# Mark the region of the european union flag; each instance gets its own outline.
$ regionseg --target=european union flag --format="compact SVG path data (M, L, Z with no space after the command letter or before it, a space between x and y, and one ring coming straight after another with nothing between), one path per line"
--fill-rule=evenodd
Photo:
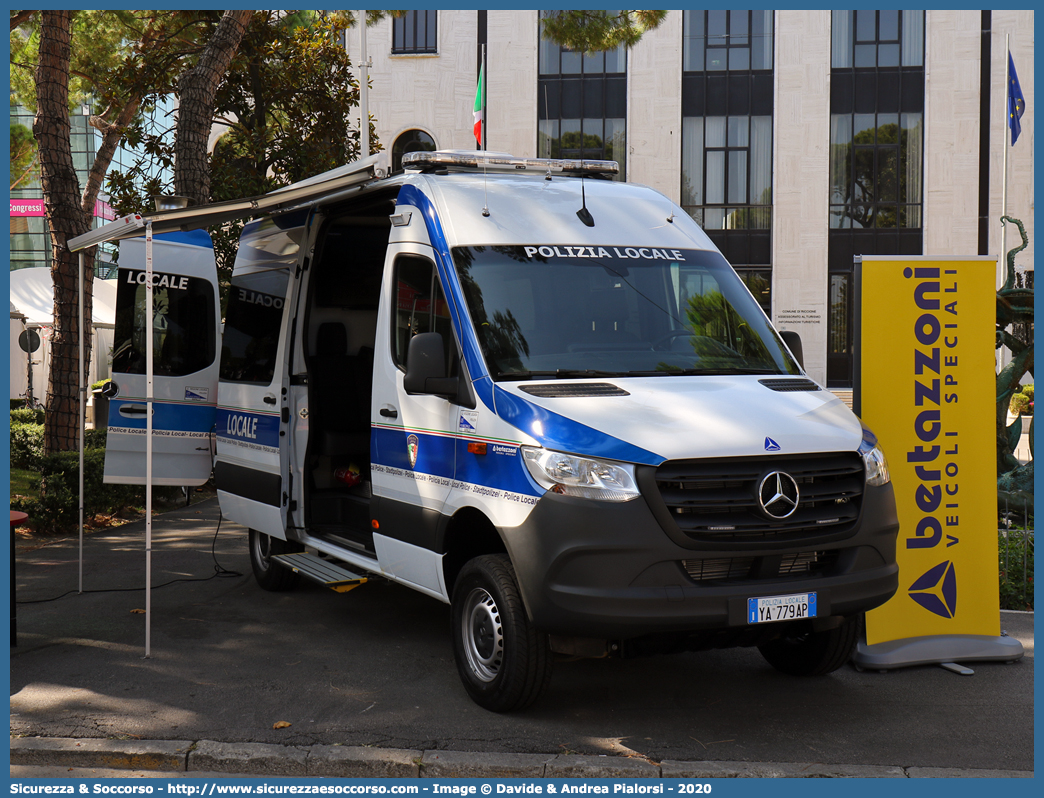
M1009 126L1011 130L1011 142L1013 146L1021 132L1021 125L1020 121L1025 111L1025 102L1018 79L1012 57L1009 51L1008 98Z

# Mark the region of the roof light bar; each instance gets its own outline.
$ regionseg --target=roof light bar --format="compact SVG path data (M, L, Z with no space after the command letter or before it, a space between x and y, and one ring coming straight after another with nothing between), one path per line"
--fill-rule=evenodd
M505 153L482 151L451 151L444 150L427 152L420 151L403 154L402 163L404 168L427 170L440 167L462 167L498 169L507 169L517 171L531 171L584 175L615 175L619 173L619 167L616 161L597 160L521 158Z

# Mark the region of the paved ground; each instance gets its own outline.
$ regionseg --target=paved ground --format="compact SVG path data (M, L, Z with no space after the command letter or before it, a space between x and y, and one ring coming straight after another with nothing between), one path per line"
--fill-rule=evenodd
M287 594L265 593L251 577L244 529L225 522L214 542L218 508L213 500L164 515L154 523L153 586L175 579L191 580L153 588L150 658L145 659L144 584L144 523L88 537L85 547L85 587L94 592L17 606L19 638L11 659L11 741L31 753L39 737L92 740L208 742L276 745L275 752L310 751L314 761L330 746L412 751L424 754L535 754L543 765L608 754L614 763L714 763L720 769L795 768L807 774L865 767L892 769L891 775L941 774L1033 771L1033 615L1002 613L1002 627L1027 648L1022 662L974 664L975 676L961 676L930 665L882 674L844 669L823 679L803 680L782 676L765 664L756 650L733 650L624 661L613 660L560 663L541 703L525 712L507 716L488 713L470 702L459 683L452 657L446 605L378 579L342 596L312 585ZM77 547L73 539L17 553L18 601L37 601L77 590ZM27 758L11 762L19 767L105 767L96 759L76 764ZM223 569L241 574L216 576L212 548ZM195 770L226 770L199 761Z

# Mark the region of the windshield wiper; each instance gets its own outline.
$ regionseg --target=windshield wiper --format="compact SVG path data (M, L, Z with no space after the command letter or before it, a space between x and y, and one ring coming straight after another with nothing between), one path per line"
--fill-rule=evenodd
M558 370L501 372L496 376L501 379L516 379L520 380L538 378L554 378L558 379L569 378L598 377L615 377L624 376L621 372L597 370L591 369L556 369Z

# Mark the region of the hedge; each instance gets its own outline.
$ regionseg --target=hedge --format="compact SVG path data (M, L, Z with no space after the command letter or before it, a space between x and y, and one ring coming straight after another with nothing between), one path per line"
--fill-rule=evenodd
M44 423L29 423L15 422L13 413L10 429L10 464L15 467L38 471L43 456ZM85 430L84 443L85 450L97 449L104 450L106 443L107 429L89 429Z
M41 458L39 466L39 498L12 500L12 508L26 512L29 516L29 525L41 532L60 532L75 528L78 524L79 468L79 453L70 451L52 454ZM84 451L84 517L89 519L99 513L114 514L129 507L143 506L145 499L145 486L107 484L103 481L105 448L91 448ZM175 487L153 488L154 498L173 500L181 491Z
M19 407L19 408L10 410L11 424L20 423L44 424L45 416L45 411L41 408L32 408Z

